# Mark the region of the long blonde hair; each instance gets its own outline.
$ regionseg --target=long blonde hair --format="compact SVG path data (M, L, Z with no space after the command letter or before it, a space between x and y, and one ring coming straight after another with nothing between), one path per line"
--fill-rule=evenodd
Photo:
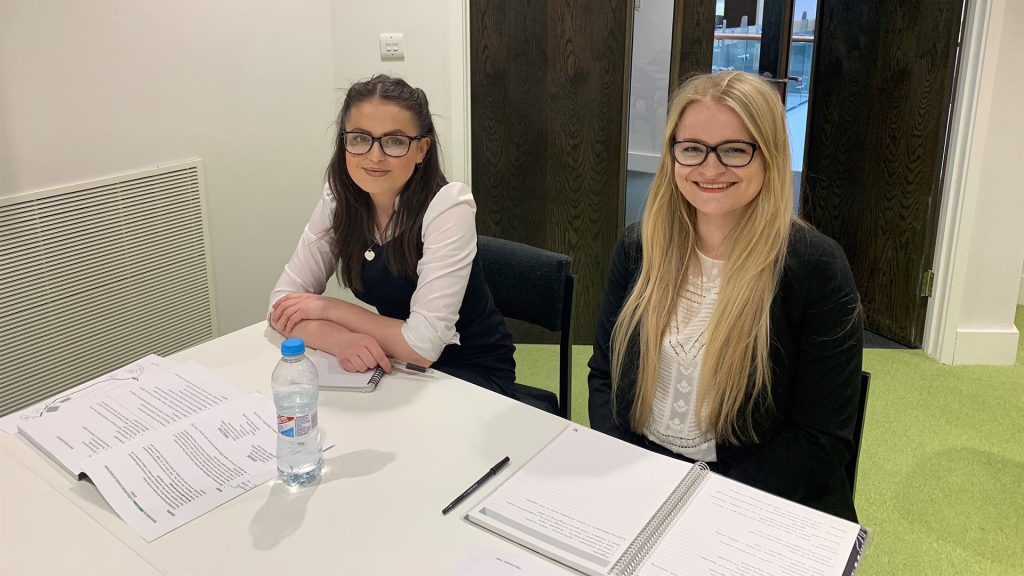
M784 111L777 91L766 80L740 71L693 77L680 87L671 100L660 161L641 219L643 258L639 276L620 313L612 333L612 389L619 387L631 337L639 336L640 360L630 419L632 430L642 432L650 417L655 393L657 369L662 341L693 266L699 266L695 235L696 213L677 186L670 147L678 124L687 107L697 101L710 101L727 106L738 115L757 144L765 166L763 186L727 238L728 253L718 300L707 329L707 342L702 361L696 409L702 430L736 445L743 437L756 440L753 425L755 410L770 407L771 372L769 323L770 308L785 259L793 211L791 165Z

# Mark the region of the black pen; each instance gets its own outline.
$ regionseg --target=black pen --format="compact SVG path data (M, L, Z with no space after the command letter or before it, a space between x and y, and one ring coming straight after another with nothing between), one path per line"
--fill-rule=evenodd
M445 515L464 500L477 490L491 478L497 474L502 468L510 462L510 458L506 456L495 465L479 479L442 510L442 515Z
M403 369L424 374L430 373L432 372L430 368L424 367L413 363L401 361L397 359L388 357L388 361L394 366Z

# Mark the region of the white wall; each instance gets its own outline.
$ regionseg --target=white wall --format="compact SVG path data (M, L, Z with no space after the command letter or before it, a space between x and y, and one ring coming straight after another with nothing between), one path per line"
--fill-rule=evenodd
M468 0L377 0L373 2L353 2L349 0L331 0L331 28L333 51L333 81L335 109L339 111L346 91L352 83L380 73L401 77L414 86L423 89L427 94L442 154L442 165L448 180L471 183L469 132L468 41L467 36ZM379 37L380 33L403 33L405 45L405 55L403 60L384 60L380 58ZM349 290L332 281L328 284L327 294L362 305Z
M377 0L370 2L353 2L349 0L332 0L332 24L334 64L333 78L339 108L348 85L377 73L385 73L402 77L412 85L423 89L427 94L441 145L445 173L449 180L469 182L468 133L469 104L468 99L468 79L465 74L468 43L465 39L468 0ZM379 33L403 33L405 42L405 59L382 61L379 55Z
M6 123L4 111L7 109L6 103L8 90L6 76L4 72L7 68L6 45L5 38L8 37L5 26L7 6L8 0L0 0L0 197L5 196L5 184L6 170L5 172L6 156L4 147L5 143Z
M157 1L147 0L0 0L0 197L137 170L192 157L203 159L211 233L219 328L224 333L262 318L268 291L291 251L321 187L342 90L353 81L381 71L399 74L427 91L437 120L449 178L469 181L466 0L388 0L356 4L339 0ZM974 159L964 180L973 185L959 223L964 233L954 239L953 279L942 288L953 296L936 313L949 328L925 344L932 355L946 362L1011 362L1018 335L1012 323L1016 301L1024 302L1024 228L1018 225L1024 206L1016 168L1024 154L1018 135L1024 132L1024 120L1015 103L1024 101L1024 79L1013 69L1024 42L1011 25L1024 20L1024 2L992 0L1001 27L990 35L977 138L966 153ZM408 57L402 62L380 62L377 39L379 32L404 32ZM657 0L648 0L641 5L653 9Z
M270 289L290 253L321 189L324 168L329 158L335 99L332 83L330 0L161 1L149 0L0 0L0 197L139 170L187 158L202 158L210 229L219 330L222 334L263 318Z
M1019 105L1024 99L1024 78L1019 73L1019 55L1024 52L1024 36L1018 33L1014 24L1024 19L1024 4L1015 0L994 0L987 4L974 4L975 14L987 13L989 25L984 38L974 32L967 37L963 74L977 77L975 94L965 93L958 103L959 136L955 136L951 160L951 192L944 197L942 234L937 247L938 275L943 284L931 303L926 351L943 362L961 364L1013 364L1020 335L1013 323L1021 285L1021 267L1024 260L1024 200L1018 170L1024 151L1020 136L1024 131L1024 116ZM977 74L973 74L972 51L978 47L985 48L977 61Z
M1024 306L1024 266L1022 269L1020 281L1020 285L1018 295L1018 305Z

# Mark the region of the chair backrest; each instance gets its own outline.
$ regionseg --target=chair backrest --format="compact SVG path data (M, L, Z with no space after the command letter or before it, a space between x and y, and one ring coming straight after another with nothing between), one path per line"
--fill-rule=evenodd
M865 421L871 373L866 372L862 372L861 377L860 388L858 396L858 408L856 416L853 439L854 445L854 454L846 466L846 472L852 495L855 491L857 470L862 440L862 435Z
M478 236L478 253L485 277L496 306L503 316L537 325L554 332L560 332L558 409L561 416L568 418L570 409L573 307L575 276L571 274L571 257L511 241L485 236Z
M560 331L566 322L564 311L566 282L571 282L571 257L511 241L485 236L479 236L477 246L485 276L496 305L504 316L541 326L551 331Z

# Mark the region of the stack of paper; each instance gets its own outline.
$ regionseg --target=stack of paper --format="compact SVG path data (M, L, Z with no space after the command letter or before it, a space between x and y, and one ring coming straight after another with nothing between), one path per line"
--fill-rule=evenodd
M179 364L152 355L117 371L94 380L5 418L0 424L10 433L13 424L18 432L78 479L88 477L115 511L149 542L275 476L276 423L273 402L265 396L247 393L195 362Z

